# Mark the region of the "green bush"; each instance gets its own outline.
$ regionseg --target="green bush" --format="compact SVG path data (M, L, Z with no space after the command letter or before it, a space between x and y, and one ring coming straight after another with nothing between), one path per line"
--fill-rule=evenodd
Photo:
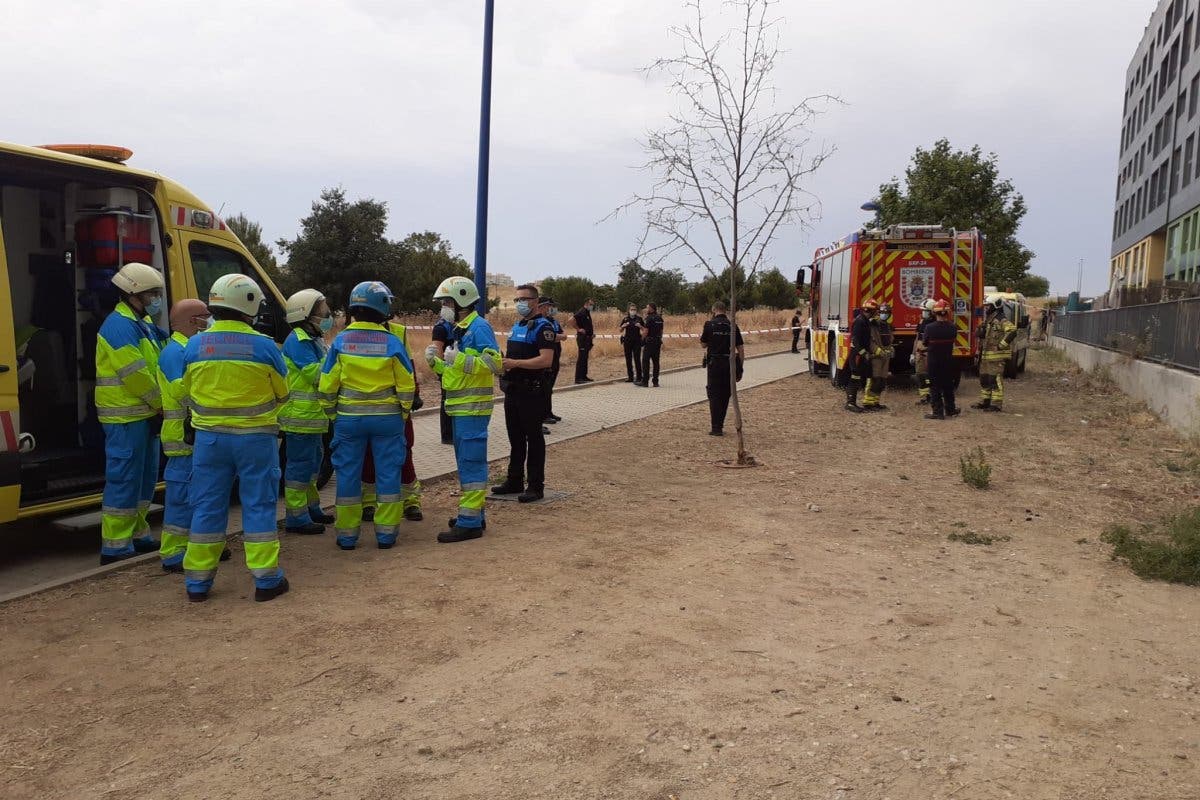
M963 482L978 489L984 489L989 486L990 480L991 467L986 461L985 455L981 446L960 458L960 469Z
M1156 524L1142 526L1136 531L1125 525L1112 525L1104 531L1100 538L1113 546L1112 559L1126 561L1134 573L1143 578L1200 586L1200 507L1168 518Z

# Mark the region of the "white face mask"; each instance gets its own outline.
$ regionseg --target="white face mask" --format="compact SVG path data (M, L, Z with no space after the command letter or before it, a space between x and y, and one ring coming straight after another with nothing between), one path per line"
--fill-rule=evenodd
M205 318L204 326L199 329L200 331L211 329L215 320L211 315Z
M452 323L456 322L456 313L454 309L444 305L440 310L440 317L448 323Z

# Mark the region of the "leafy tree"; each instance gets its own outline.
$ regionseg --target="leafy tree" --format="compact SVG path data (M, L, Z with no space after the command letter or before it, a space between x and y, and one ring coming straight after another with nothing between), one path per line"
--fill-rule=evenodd
M739 267L731 277L731 271L728 267L716 276L710 276L692 286L691 293L692 305L698 311L707 312L715 302L719 300L729 304L731 299L730 292L731 285L736 294L739 306L743 308L753 308L757 294L758 275L752 274L747 278L745 270Z
M977 145L966 151L953 149L947 139L940 139L928 150L918 148L905 174L904 187L896 178L880 187L880 222L884 225L905 223L920 224L938 224L963 229L978 227L985 236L985 282L1000 287L1017 286L1027 273L1034 254L1017 239L1017 230L1027 210L1023 196L1016 192L1011 181L1000 177L997 156L993 153L985 156Z
M646 282L647 270L635 259L629 259L621 265L615 289L615 305L622 310L632 303L640 308L646 301Z
M1038 298L1048 296L1050 289L1050 284L1048 279L1038 275L1028 274L1021 279L1015 286L1015 291L1021 292L1027 297L1034 297Z
M588 298L596 299L597 287L590 279L578 276L568 276L566 277L547 277L541 283L539 288L542 295L552 297L561 310L573 312L581 308Z
M397 297L397 308L404 313L427 309L433 310L441 305L431 299L440 282L453 275L473 276L473 271L467 261L452 250L450 243L439 234L431 231L413 233L397 244L401 276L396 285L388 284Z
M758 305L765 306L775 309L794 308L797 303L795 284L780 272L779 268L772 268L759 276L755 294Z
M616 299L616 290L614 284L601 284L596 287L594 295L594 299L598 308L613 308L618 306Z
M240 240L266 274L274 281L285 297L295 291L291 286L290 277L281 270L271 249L264 239L261 225L251 220L242 212L224 220L228 227Z
M301 221L301 233L293 240L281 239L276 243L288 258L288 270L298 286L315 288L327 295L333 308L345 308L353 285L365 280L382 280L394 291L401 285L403 249L385 237L388 211L385 203L366 198L350 203L341 188L324 189L318 201L313 202L311 213Z

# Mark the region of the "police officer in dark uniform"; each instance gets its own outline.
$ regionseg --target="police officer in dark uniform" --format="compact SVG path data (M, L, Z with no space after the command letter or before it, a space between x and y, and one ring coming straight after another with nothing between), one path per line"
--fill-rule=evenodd
M619 326L624 353L627 372L626 382L633 383L639 383L643 381L642 363L642 340L641 327L645 322L637 312L637 307L630 303L627 315L622 319Z
M591 317L591 311L594 306L594 301L589 298L581 309L573 315L577 331L578 356L575 373L575 384L594 382L588 375L589 355L594 343L594 326Z
M792 342L791 353L799 353L798 344L802 329L801 309L797 309L791 320L792 338Z
M564 330L555 317L557 311L553 299L548 297L540 297L538 305L538 310L540 314L547 318L555 333L554 358L545 383L545 395L546 411L545 424L557 424L562 418L553 413L553 391L560 369L562 349L562 343L566 338Z
M544 385L554 359L554 346L558 339L549 320L538 312L538 292L536 287L527 284L517 287L516 308L520 316L509 335L500 383L505 396L504 403L506 427L511 449L507 478L503 484L493 487L492 494L517 494L521 503L542 500L544 492L545 444L543 424L546 414Z
M453 331L454 323L443 318L439 317L432 330L432 342L436 344L439 357L453 340ZM451 417L446 413L445 404L445 390L441 389L440 421L441 444L453 445L453 425Z
M723 436L723 427L731 394L729 357L736 352L736 377L738 381L742 378L744 353L743 340L740 331L728 318L726 305L719 301L712 306L713 318L705 322L700 340L706 351L704 363L707 369L707 395L710 407L711 425L710 436Z
M652 385L659 388L660 359L663 336L664 322L655 303L648 303L643 324L641 328L643 336L642 359L642 380L633 385L644 387Z
M958 369L953 353L957 332L955 325L950 321L950 306L945 300L939 300L933 306L934 321L925 324L923 335L927 350L928 374L930 385L931 414L924 415L926 419L938 420L956 416L960 413L955 400L955 388L958 378Z

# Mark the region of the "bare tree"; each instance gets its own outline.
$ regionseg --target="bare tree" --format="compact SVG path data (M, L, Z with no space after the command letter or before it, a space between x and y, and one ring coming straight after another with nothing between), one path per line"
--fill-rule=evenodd
M736 325L738 282L749 282L762 266L779 231L787 225L809 225L820 209L815 198L801 185L833 151L824 146L809 154L810 124L826 102L837 100L827 95L810 96L793 105L779 106L772 77L780 53L779 22L771 13L777 0L721 0L726 11L736 16L736 23L714 39L707 31L704 0L686 0L691 22L670 31L683 42L682 55L654 62L646 71L669 76L671 93L679 97L679 108L668 127L651 133L643 145L649 157L643 168L656 177L649 193L636 195L613 214L637 209L646 219L637 257L644 263L657 264L680 255L718 279L728 272L730 319ZM730 380L740 466L756 463L747 452L736 380L736 358L729 358Z

